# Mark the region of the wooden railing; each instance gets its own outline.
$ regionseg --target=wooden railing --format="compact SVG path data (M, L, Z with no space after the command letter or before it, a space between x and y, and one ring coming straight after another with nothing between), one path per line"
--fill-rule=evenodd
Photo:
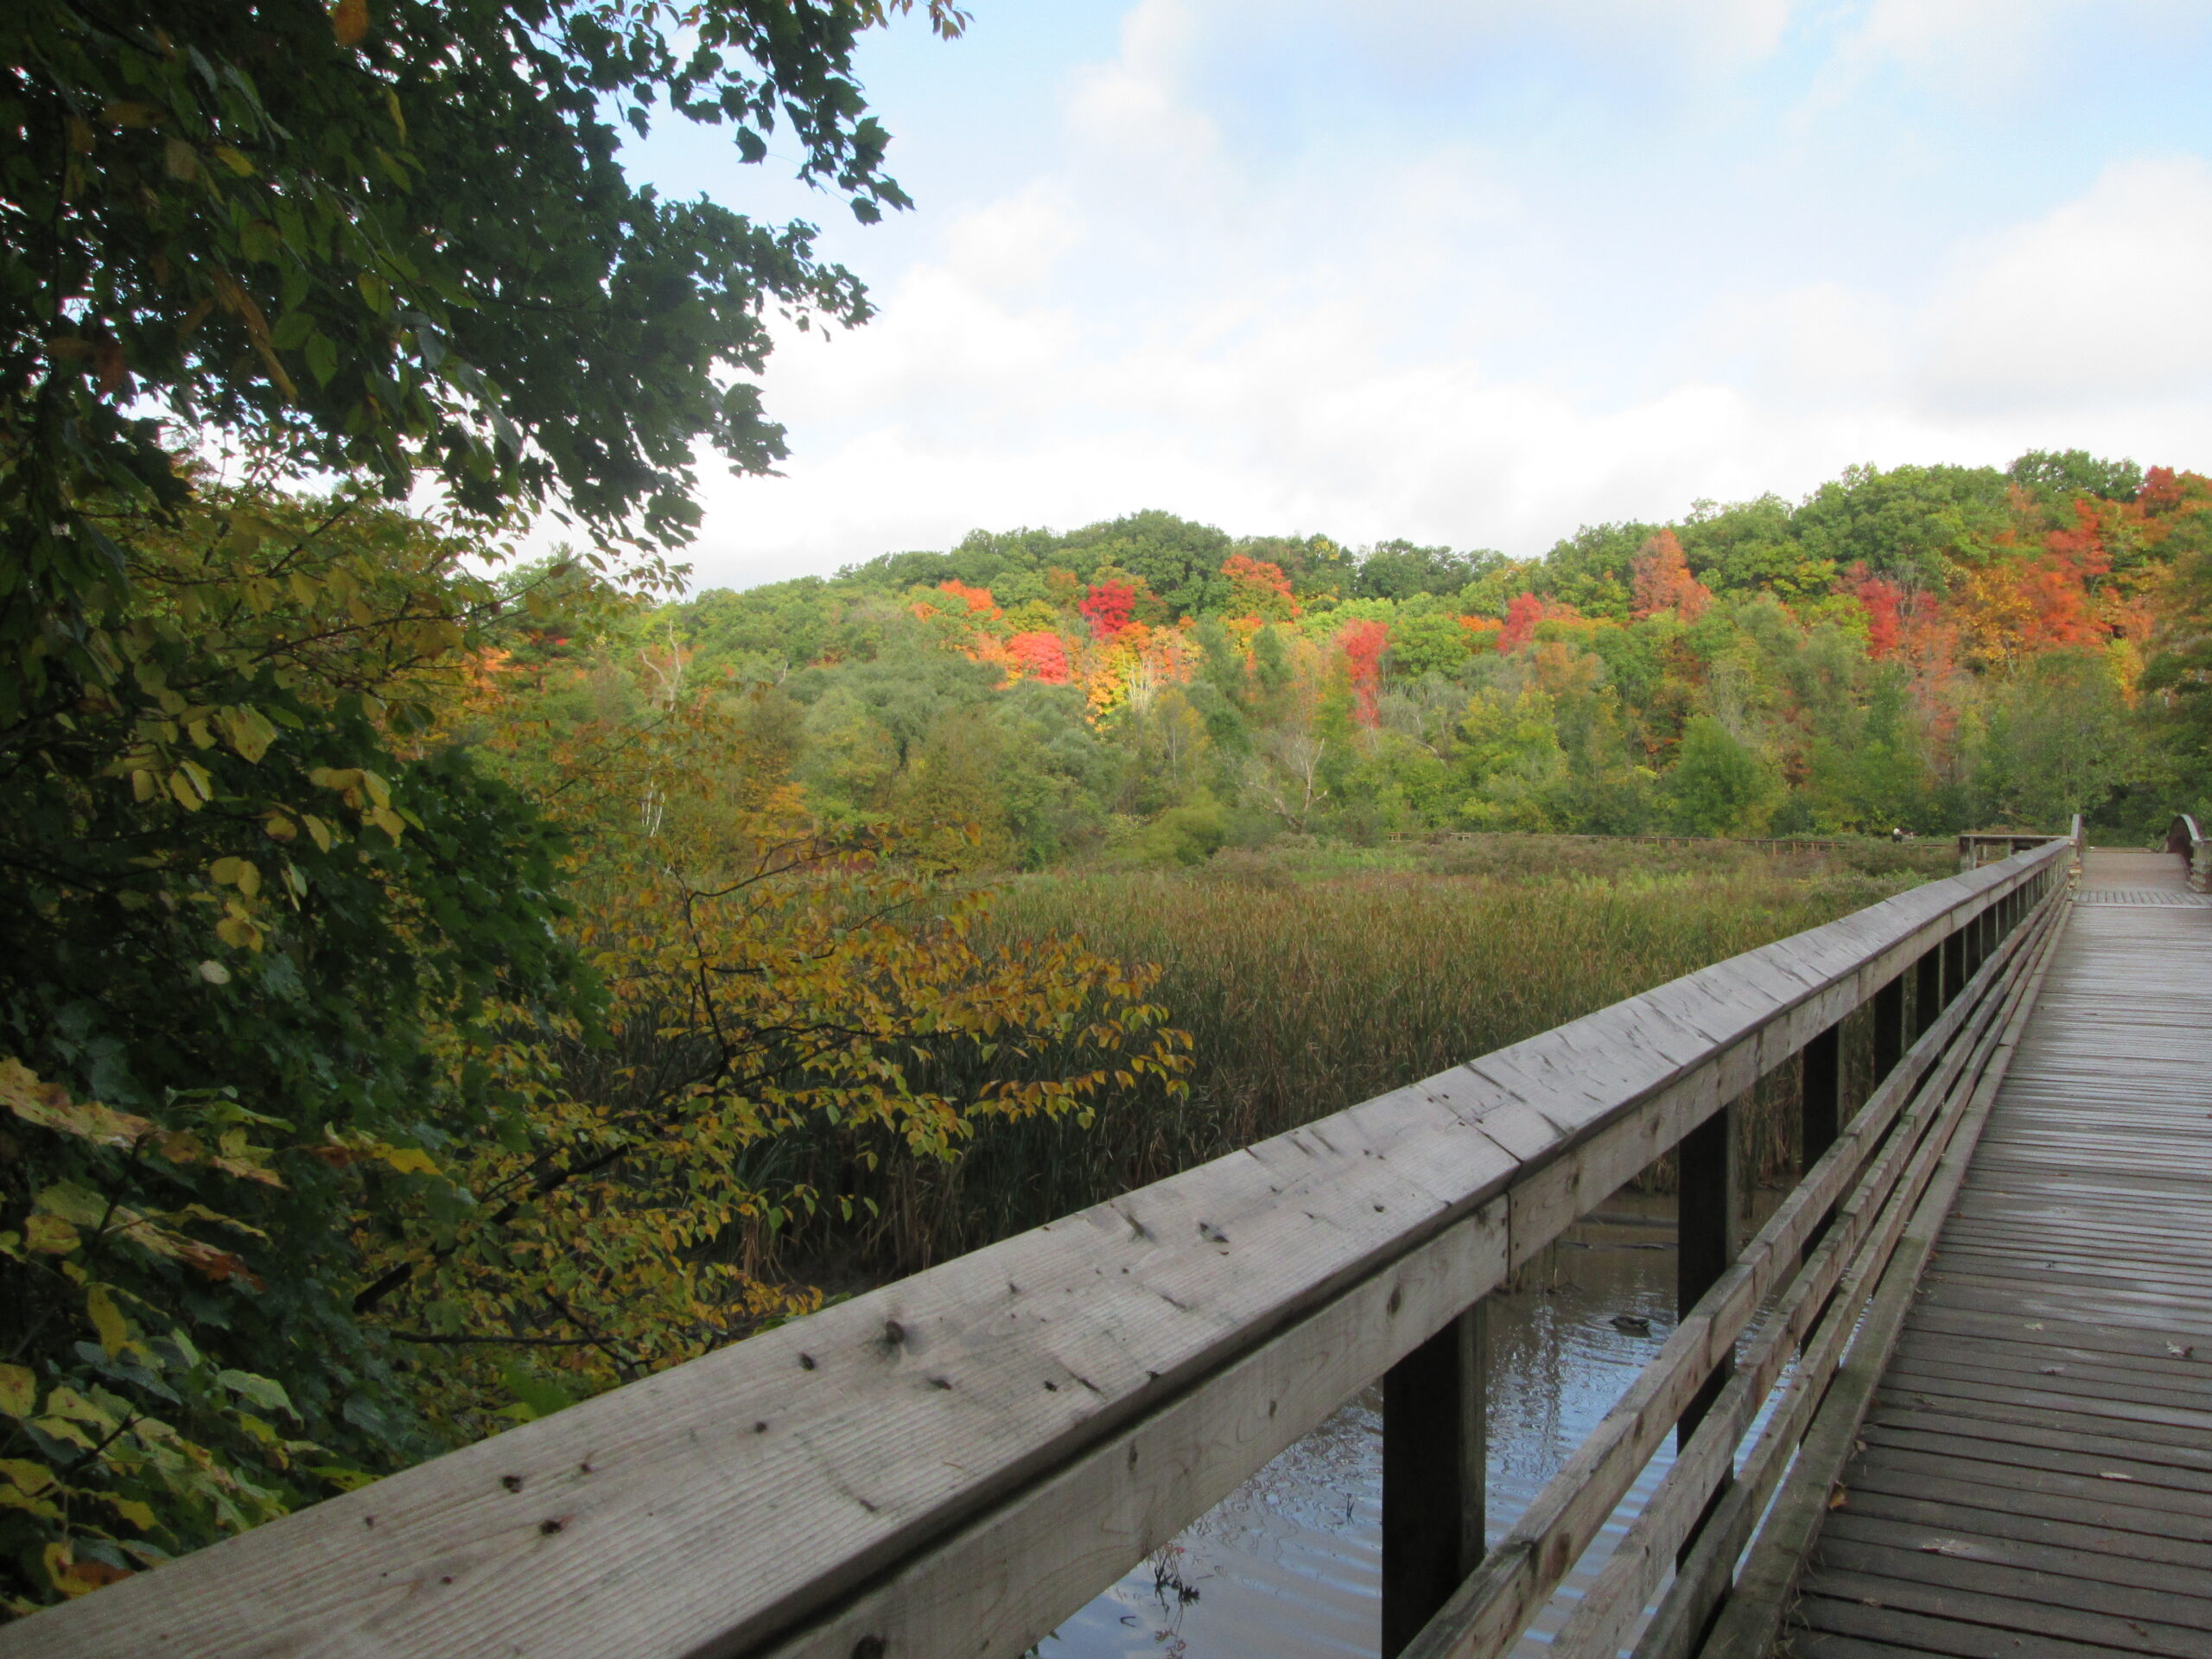
M2212 846L2208 844L2193 817L2186 813L2177 816L2170 827L2164 845L2166 851L2178 855L2184 863L2190 891L2201 893L2212 890Z
M1681 1454L1564 1636L1575 1653L1609 1655L1680 1553L1685 1563L1645 1645L1685 1654L1713 1612L1766 1607L1804 1504L1796 1475L1753 1536L1783 1465L1835 1450L1834 1402L1860 1385L1880 1300L1916 1248L2015 1035L2065 887L2063 841L1912 890L1827 925L1714 965L1506 1049L314 1508L0 1630L0 1653L63 1656L772 1655L861 1659L1019 1655L1375 1378L1384 1380L1383 1614L1386 1653L1499 1653L1577 1560L1666 1435L1685 1435ZM1490 1554L1484 1554L1483 1299L1607 1197L1669 1151L1680 1154L1681 1321L1627 1397ZM1738 1249L1735 1102L1784 1065L1800 1070L1809 1171L1772 1220ZM1879 1087L1845 1122L1840 1023L1866 1008ZM1789 1387L1739 1468L1733 1454L1760 1402L1794 1356Z
M1961 871L1973 870L1992 855L1999 858L2068 837L2037 832L2005 830L1961 832L1957 838L1959 868ZM2079 816L2075 820L2074 839L2079 842Z

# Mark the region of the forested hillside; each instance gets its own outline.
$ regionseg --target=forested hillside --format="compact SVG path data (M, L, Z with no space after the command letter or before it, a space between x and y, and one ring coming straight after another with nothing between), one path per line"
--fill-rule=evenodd
M2212 483L2200 474L2068 452L2026 454L2009 467L1854 468L1794 505L1773 495L1725 507L1700 501L1679 522L1589 526L1533 561L1389 541L1357 553L1327 538L1242 537L1154 511L1071 531L974 532L951 551L890 553L826 579L702 594L651 618L652 642L677 672L755 687L753 719L779 732L815 811L831 820L964 821L982 827L974 862L1038 868L1085 851L1140 862L1195 861L1222 844L1288 831L1370 836L1427 828L1713 834L1936 833L1980 823L2056 826L2077 810L2111 830L2142 834L2204 786L2188 739L2193 559L2212 547Z

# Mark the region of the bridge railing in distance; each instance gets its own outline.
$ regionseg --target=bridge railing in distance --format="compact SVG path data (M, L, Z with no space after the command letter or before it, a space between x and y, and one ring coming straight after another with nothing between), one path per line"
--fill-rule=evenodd
M2164 850L2178 855L2185 863L2190 891L2202 893L2212 889L2212 847L2209 847L2193 816L2184 813L2177 815L2168 831Z
M1988 860L2003 858L2029 849L2068 837L2042 832L2004 830L1961 832L1957 838L1959 867L1961 871L1972 870ZM2079 817L2076 814L2072 837L2078 853L2081 846Z
M1687 1546L1691 1567L1657 1629L1691 1631L1727 1601L1735 1549L1815 1408L1836 1358L1856 1364L1853 1324L1982 1091L2064 893L2065 842L1909 891L1301 1128L543 1419L0 1630L0 1655L92 1656L761 1656L899 1659L1020 1655L1369 1383L1384 1382L1382 1620L1387 1653L1499 1653L1583 1553L1665 1436L1689 1436L1575 1637L1592 1654ZM1499 1545L1484 1554L1484 1300L1580 1218L1669 1152L1679 1154L1682 1319L1625 1400ZM1801 1075L1809 1170L1773 1221L1738 1248L1738 1102L1785 1065ZM1841 1099L1841 1022L1866 1009L1880 1085L1853 1114ZM1789 1355L1797 1381L1729 1487L1732 1450Z

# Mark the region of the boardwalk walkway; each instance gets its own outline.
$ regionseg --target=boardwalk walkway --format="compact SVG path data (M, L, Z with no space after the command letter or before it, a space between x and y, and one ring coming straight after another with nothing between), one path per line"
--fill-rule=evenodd
M2087 1659L2107 1653L2212 1658L2212 902L2189 893L2172 855L2094 852L2036 1012L1990 1118L1807 1572L1787 1644L1798 1659L1889 1659L1910 1652L1979 1659Z

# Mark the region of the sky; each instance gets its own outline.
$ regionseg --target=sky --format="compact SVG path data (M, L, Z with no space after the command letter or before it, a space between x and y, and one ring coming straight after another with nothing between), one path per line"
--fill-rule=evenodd
M841 201L794 184L789 148L747 168L712 130L662 129L626 152L632 175L764 219L819 224L822 251L866 282L879 315L856 331L783 336L761 387L793 450L777 477L737 479L707 456L694 584L733 587L819 573L887 550L950 547L972 528L1071 527L1156 506L1243 535L1325 533L1355 546L1391 537L1531 556L1586 523L1678 518L1700 499L1799 498L1850 464L2002 464L2026 448L2075 448L2212 471L2212 4L2169 0L972 0L968 33L945 42L912 16L869 35L858 67L915 209L862 227Z

